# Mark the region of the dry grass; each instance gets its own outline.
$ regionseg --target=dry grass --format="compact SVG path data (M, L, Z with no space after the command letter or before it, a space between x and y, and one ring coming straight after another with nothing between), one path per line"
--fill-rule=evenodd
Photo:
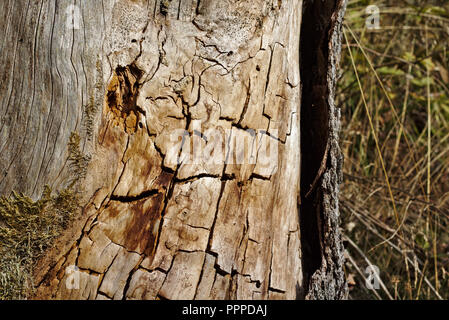
M68 142L69 163L73 179L67 187L54 195L49 187L45 186L42 196L36 201L21 193L14 192L8 197L0 196L0 300L21 299L26 299L33 291L32 274L33 265L44 253L48 249L53 246L53 242L68 225L71 219L80 208L80 202L79 197L81 193L80 182L84 177L90 158L82 153L80 147L80 136L73 131Z
M11 299L25 299L32 289L32 281L31 276L33 264L48 248L52 246L52 241L58 237L60 233L67 225L71 217L78 207L78 201L76 195L71 189L67 189L52 197L50 190L47 186L40 200L34 201L28 197L15 192L9 197L0 197L0 300Z
M351 286L350 297L360 299L449 299L449 75L449 3L445 1L354 1L349 1L344 30L342 63L342 71L337 98L342 111L341 147L345 156L344 172L345 182L342 187L341 202L347 259L346 270ZM380 7L380 30L366 30L365 25L365 9L371 3ZM365 285L366 269L370 264L378 266L382 282L379 290L368 290Z

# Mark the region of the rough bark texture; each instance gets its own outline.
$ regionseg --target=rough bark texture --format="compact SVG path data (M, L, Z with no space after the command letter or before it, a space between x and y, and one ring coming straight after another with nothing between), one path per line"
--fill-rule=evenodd
M341 179L342 156L338 142L340 118L340 110L335 106L334 99L341 48L341 28L346 5L345 0L327 1L305 0L301 39L301 71L303 90L301 109L301 151L302 159L301 182L301 232L305 283L309 285L306 298L311 299L343 299L348 295L344 272L343 248L339 226L339 217L338 196Z
M77 299L247 299L344 298L346 293L342 264L342 250L338 224L338 192L340 157L338 142L339 115L333 101L340 45L340 27L345 1L305 1L304 22L302 1L292 0L213 1L209 0L23 1L11 0L0 3L1 57L3 66L1 88L0 195L14 189L38 197L47 183L55 190L66 188L75 178L82 191L84 206L81 214L57 245L38 265L35 276L36 298ZM218 163L188 159L186 146L201 146L202 151L218 144L226 151ZM75 162L67 145L74 134L82 138ZM75 289L67 285L71 268L77 267L80 285ZM276 145L276 160L262 161L265 148ZM179 132L180 141L173 141L173 132ZM308 33L299 42L301 29ZM304 92L301 98L301 79Z

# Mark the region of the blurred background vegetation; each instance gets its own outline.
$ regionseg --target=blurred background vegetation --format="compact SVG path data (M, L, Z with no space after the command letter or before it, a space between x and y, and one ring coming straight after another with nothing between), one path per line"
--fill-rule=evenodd
M341 188L341 210L346 256L346 270L352 299L449 299L449 51L449 1L386 0L382 1L349 0L345 21L340 78L337 99L342 115L341 147L344 154L344 182ZM379 267L381 281L379 290L367 290L365 281L369 274L366 269L371 265ZM377 5L380 10L379 29L373 30L366 27L367 5Z

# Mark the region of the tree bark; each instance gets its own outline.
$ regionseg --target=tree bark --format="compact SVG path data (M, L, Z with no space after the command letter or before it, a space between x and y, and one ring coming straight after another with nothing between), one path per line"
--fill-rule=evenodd
M83 210L51 251L38 263L35 273L35 298L58 299L339 299L347 296L343 268L343 252L338 225L338 189L341 158L338 143L339 113L333 101L340 49L340 29L345 6L345 0L247 0L169 0L37 1L11 0L0 3L2 78L1 88L0 195L16 189L37 198L48 183L55 191L75 185L82 198ZM79 141L79 149L68 148L73 139Z

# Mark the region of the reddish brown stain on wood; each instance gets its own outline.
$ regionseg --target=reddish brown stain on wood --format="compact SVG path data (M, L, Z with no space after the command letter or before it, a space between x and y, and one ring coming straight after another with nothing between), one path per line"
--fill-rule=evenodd
M139 114L145 112L136 105L139 87L139 81L142 76L143 72L133 64L125 67L117 67L108 86L106 96L106 101L110 112L114 115L113 120L114 125L122 126L127 133L132 133L136 132L140 118Z

